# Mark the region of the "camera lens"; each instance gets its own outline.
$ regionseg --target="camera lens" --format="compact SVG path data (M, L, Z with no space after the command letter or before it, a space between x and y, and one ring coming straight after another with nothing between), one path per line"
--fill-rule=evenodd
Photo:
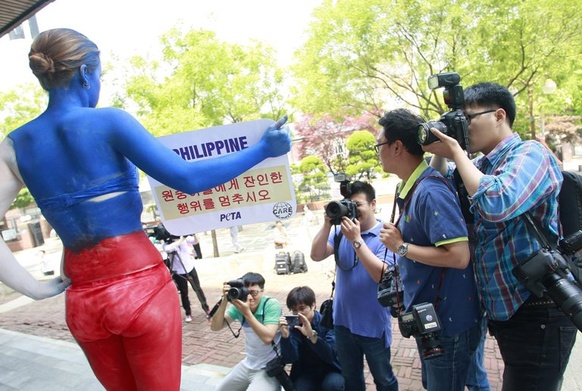
M582 331L582 290L576 285L574 283L554 272L555 273L548 273L543 283L547 290L548 294L560 308L570 319L578 329Z
M426 334L421 336L420 341L421 348L421 352L423 359L427 360L435 358L444 355L444 348L440 344L437 336L431 333L432 334Z
M447 127L443 122L439 121L430 121L426 123L420 123L417 135L417 142L421 145L427 145L440 140L431 132L430 128L435 128L445 134L448 134Z
M326 207L326 212L327 216L333 219L334 218L340 217L344 216L347 212L347 208L341 203L336 201L331 201Z
M246 287L236 288L238 287L234 287L230 289L229 289L227 293L227 300L230 301L237 299L246 302L248 296L250 292L249 291Z
M430 131L426 126L426 124L421 124L419 127L417 137L418 143L422 145L426 145L428 143L426 142L429 137Z

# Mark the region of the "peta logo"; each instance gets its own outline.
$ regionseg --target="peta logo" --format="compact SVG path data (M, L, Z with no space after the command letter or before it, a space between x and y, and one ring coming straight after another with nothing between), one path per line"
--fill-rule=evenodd
M237 212L224 213L220 215L220 221L230 221L237 220L241 219L241 213L237 211Z

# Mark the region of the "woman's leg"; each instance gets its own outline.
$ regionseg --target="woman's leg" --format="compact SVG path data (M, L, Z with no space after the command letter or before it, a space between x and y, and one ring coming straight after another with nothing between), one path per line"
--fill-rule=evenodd
M204 293L201 287L199 279L197 272L195 268L193 268L188 274L189 276L192 280L193 289L195 292L199 301L200 301L202 307L204 311L208 314L209 310L210 310Z
M177 273L173 273L172 276L179 290L182 304L183 309L184 308L186 316L191 315L191 308L188 293L188 286L187 275L181 275Z

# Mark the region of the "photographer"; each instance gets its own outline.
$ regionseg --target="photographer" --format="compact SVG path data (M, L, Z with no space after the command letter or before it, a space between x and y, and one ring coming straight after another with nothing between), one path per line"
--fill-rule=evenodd
M235 320L240 322L245 334L245 349L246 357L234 367L224 379L217 385L216 390L225 391L253 389L254 390L279 391L281 386L277 377L270 377L265 369L268 363L277 357L274 347L279 341L278 325L281 312L280 303L275 299L263 295L265 280L261 274L249 272L242 277L241 281L235 280L223 285L223 295L218 308L212 317L210 326L212 331L218 331L232 324ZM231 301L232 305L227 310L227 304ZM230 299L229 295L237 298Z
M558 390L576 337L576 327L549 297L537 298L512 274L514 268L540 249L539 241L525 222L524 215L529 215L555 243L559 235L558 196L563 178L557 161L546 148L536 141L522 141L519 135L511 131L516 115L516 106L512 95L506 87L493 83L480 83L465 90L464 112L469 124L470 143L469 150L473 153L480 152L484 154L471 161L456 141L436 130L430 129L440 141L423 147L436 155L431 163L451 179L455 166L468 192L474 217L477 241L475 270L480 294L488 315L490 332L497 340L504 363L503 390ZM454 161L449 168L444 158Z
M430 391L464 391L470 362L480 340L481 332L481 319L477 294L470 258L467 230L456 195L442 175L428 165L423 158L424 153L417 141L418 128L423 119L407 110L397 109L386 113L379 121L384 130L379 131L377 148L383 170L397 175L402 181L398 189L396 201L400 210L400 216L395 223L385 223L380 232L380 239L388 249L398 254L397 263L404 292L403 297L404 311L400 310L399 324L402 334L406 336L403 325L405 314L416 313L415 307L437 312L436 326L440 322L440 331L435 326L434 333L423 332L420 326L411 328L410 334L415 337L422 362L423 386Z
M174 240L168 238L169 243L163 242L162 249L166 252L168 263L172 273L172 277L180 293L182 305L185 311L185 322L192 322L191 309L188 293L188 285L190 284L195 292L205 314L208 315L209 309L206 298L201 286L192 255L190 251L191 247L196 241L193 236L189 236L185 237L181 236Z
M398 383L390 363L390 347L392 340L391 319L389 310L378 303L377 296L378 283L387 264L392 262L392 254L388 253L378 237L382 222L375 218L374 211L376 206L375 191L371 184L355 181L345 195L348 204L353 203L350 207L357 210L357 218L341 217L338 225L333 226L330 216L326 213L323 226L313 239L311 250L311 258L315 261L321 261L334 254L337 246L336 263L336 285L333 306L334 329L336 336L336 347L347 391L365 391L363 360L365 356L378 391L392 391L398 389Z
M335 348L335 332L319 324L322 316L316 309L316 300L314 291L305 285L291 289L287 296L286 305L297 317L281 317L279 321L281 332L281 353L284 361L292 364L290 375L297 391L319 390L324 391L344 391L344 381ZM289 326L287 319L294 319L298 324Z

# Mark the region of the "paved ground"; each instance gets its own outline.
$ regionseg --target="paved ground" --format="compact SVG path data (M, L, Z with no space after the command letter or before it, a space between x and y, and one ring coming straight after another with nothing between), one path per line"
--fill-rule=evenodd
M0 390L79 390L90 391L103 389L95 380L80 351L74 342L64 322L64 295L36 302L5 289L0 297ZM316 264L307 257L309 271L304 274L278 276L273 272L274 250L270 250L273 223L244 226L237 239L247 249L240 254L233 254L228 229L216 231L221 257L209 257L212 252L211 234L200 234L204 259L197 261L197 269L210 306L219 299L222 281L239 277L247 271L258 271L266 277L266 293L283 302L288 291L294 286L309 285L316 291L319 303L327 298L331 289L331 277L329 271L333 262L332 258ZM202 391L213 390L216 383L229 369L244 357L244 338L236 339L227 329L214 333L209 330L208 323L192 292L190 296L193 306L193 322L183 324L183 378L182 389ZM396 323L392 350L392 362L402 391L422 390L420 379L420 365L414 341L400 337ZM290 250L300 249L307 255L312 236L320 226L304 226L300 215L285 223L293 241ZM503 365L495 341L489 337L486 342L485 363L493 390L500 390ZM563 389L567 391L582 390L582 375L575 370L582 364L582 343L578 343L572 356ZM18 260L38 278L42 278L36 248L17 253ZM55 239L46 242L43 248L55 265L59 263L61 249L59 240ZM366 370L367 390L374 390L373 380ZM390 206L385 206L385 210L390 210Z

